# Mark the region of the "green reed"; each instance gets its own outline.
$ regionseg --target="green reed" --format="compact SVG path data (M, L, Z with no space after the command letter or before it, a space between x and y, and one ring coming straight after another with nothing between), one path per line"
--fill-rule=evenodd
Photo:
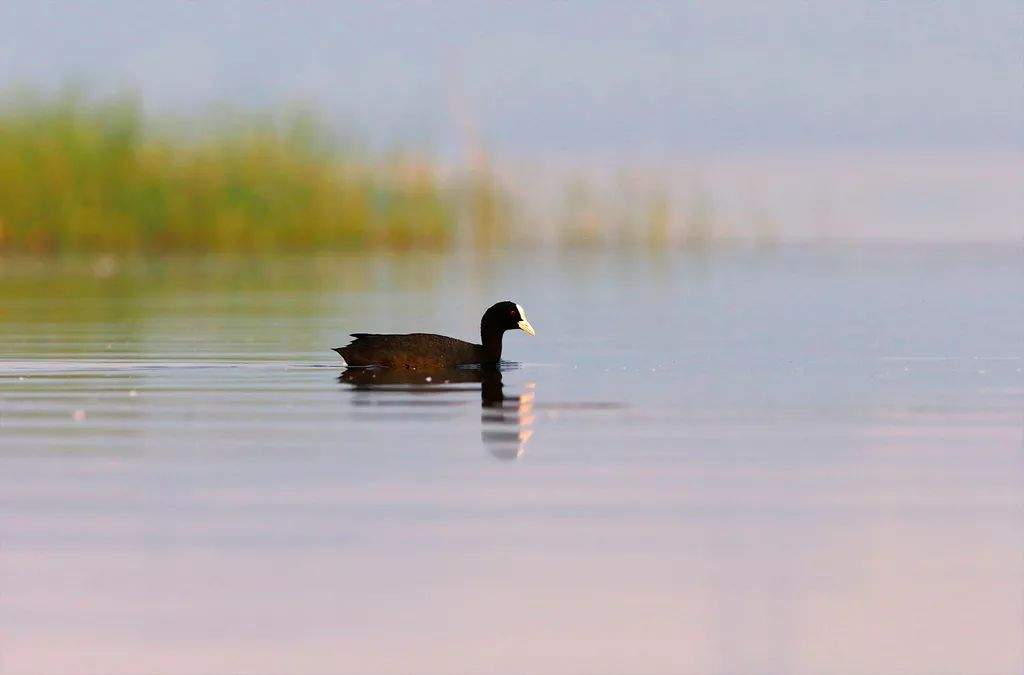
M25 252L98 251L122 252L262 252L372 248L445 248L453 241L455 214L435 164L421 158L399 155L385 157L341 150L323 127L300 115L288 121L248 119L228 126L195 134L153 132L138 103L129 98L90 102L72 94L50 99L23 98L0 109L0 251Z
M563 249L705 249L722 241L724 232L709 194L697 185L678 203L663 176L620 176L610 184L571 172L565 184L554 187L560 199L530 220L531 190L528 182L517 191L481 148L470 167L447 167L430 157L408 153L371 153L343 143L313 115L263 116L235 111L215 119L152 120L131 96L96 101L69 91L54 97L0 95L0 253L259 253L383 250L494 250L516 245L552 244Z

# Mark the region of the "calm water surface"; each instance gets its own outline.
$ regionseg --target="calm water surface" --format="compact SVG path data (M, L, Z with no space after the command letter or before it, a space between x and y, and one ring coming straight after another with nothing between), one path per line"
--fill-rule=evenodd
M639 673L1020 673L1024 667L1024 255L1015 247L861 246L670 256L347 257L273 260L0 260L0 669L18 674ZM524 304L539 335L507 334L501 378L375 386L339 380L341 362L331 351L351 331L435 331L473 339L483 307L506 297Z

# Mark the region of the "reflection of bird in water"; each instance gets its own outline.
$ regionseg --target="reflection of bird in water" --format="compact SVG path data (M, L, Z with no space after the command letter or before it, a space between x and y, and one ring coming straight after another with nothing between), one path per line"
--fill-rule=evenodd
M339 382L350 385L359 391L402 392L422 394L440 394L465 391L454 384L480 383L481 387L481 438L485 447L492 456L506 461L522 456L526 445L533 434L535 383L527 383L525 392L519 395L505 396L502 370L494 368L460 368L423 371L419 370L364 368L346 368L338 378Z
M485 446L494 457L505 460L518 459L525 451L525 446L533 435L535 383L527 383L525 392L517 396L504 396L501 374L497 372L497 378L485 378L482 387L481 437Z

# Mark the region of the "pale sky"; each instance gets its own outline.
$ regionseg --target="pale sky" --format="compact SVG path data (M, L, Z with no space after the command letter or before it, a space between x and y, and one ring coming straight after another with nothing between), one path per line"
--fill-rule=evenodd
M850 150L1016 150L1021 147L1024 112L1024 4L1009 0L983 2L839 0L821 3L792 0L701 3L537 2L143 2L124 0L71 3L7 0L0 7L0 88L22 85L50 90L68 81L84 83L89 91L136 90L151 110L190 113L219 102L273 108L301 102L322 109L331 121L383 140L417 140L445 149L457 138L455 116L465 116L493 147L526 153L601 154Z

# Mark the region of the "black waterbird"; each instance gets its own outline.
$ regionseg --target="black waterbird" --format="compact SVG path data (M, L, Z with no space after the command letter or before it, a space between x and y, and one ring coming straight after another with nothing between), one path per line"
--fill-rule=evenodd
M502 338L505 331L519 329L535 336L534 329L528 320L522 307L512 301L504 301L491 306L484 314L481 320L481 344L476 344L441 335L421 333L405 334L386 334L352 333L354 340L347 346L333 349L342 356L348 366L369 366L423 370L450 368L466 365L477 365L488 366L500 363L502 352Z

